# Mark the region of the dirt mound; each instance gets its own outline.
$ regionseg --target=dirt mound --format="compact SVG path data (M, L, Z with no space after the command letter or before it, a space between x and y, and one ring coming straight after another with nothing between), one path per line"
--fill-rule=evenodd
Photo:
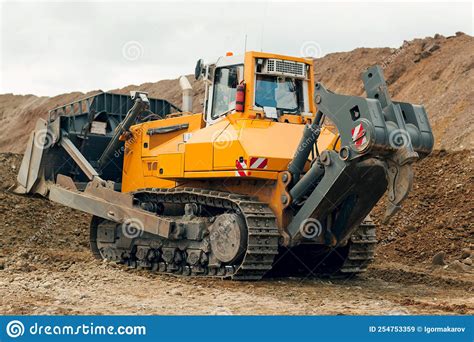
M474 37L459 33L455 36L446 38L440 35L405 42L399 49L381 48L359 48L349 52L332 53L315 61L316 79L333 91L356 95L363 95L363 89L360 77L361 72L371 65L378 64L383 67L389 87L389 91L395 99L425 105L434 130L436 147L453 150L474 148L474 89L472 85L474 81ZM76 92L48 98L31 95L20 96L10 94L0 95L0 124L3 128L0 134L0 151L23 153L30 132L39 117L46 117L49 109L74 101L92 93L85 94ZM181 92L177 80L164 80L159 82L128 86L112 91L127 94L131 90L141 90L149 92L150 96L165 99L179 106L181 105ZM195 82L190 75L195 91L194 111L198 112L202 110L203 94L203 82Z
M15 195L9 191L15 183L16 177L21 161L21 155L7 153L9 154L0 154L0 220L2 224L0 231L0 269L7 267L18 269L31 269L30 262L41 263L47 265L58 260L57 255L65 251L76 252L84 252L88 250L88 224L90 219L88 215L54 203L41 197L23 196ZM48 251L52 251L51 255Z
M465 151L447 153L443 152L435 152L415 166L415 175L414 188L405 202L401 211L394 216L388 224L380 224L385 208L385 200L381 201L373 211L372 215L379 225L378 232L377 263L397 261L407 265L423 265L430 266L432 257L439 252L444 252L447 262L461 258L463 248L468 248L473 244L474 228L474 198L473 153ZM21 155L8 153L0 155L0 220L5 223L0 229L1 258L7 258L10 253L25 253L34 256L33 250L51 249L55 250L65 248L77 252L88 252L88 228L90 216L48 201L40 197L17 196L8 191L14 183L21 160Z
M373 211L372 215L380 225L379 228L378 262L402 260L404 264L413 265L422 263L426 264L430 263L434 255L440 252L445 252L446 261L453 261L461 258L463 248L474 247L474 174L473 170L474 158L472 151L463 151L455 152L437 151L414 166L415 175L414 187L408 198L403 204L402 210L394 216L388 224L380 224L385 208L385 198L381 201Z

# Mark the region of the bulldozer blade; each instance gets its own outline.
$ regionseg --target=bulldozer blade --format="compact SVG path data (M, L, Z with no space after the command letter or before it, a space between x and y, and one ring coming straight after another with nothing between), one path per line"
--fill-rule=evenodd
M22 161L17 178L17 184L13 191L14 193L21 194L25 194L34 192L38 192L44 195L46 190L46 188L40 186L44 181L41 172L42 172L41 165L45 151L52 142L53 136L49 131L47 121L43 119L38 119L35 130L31 134Z

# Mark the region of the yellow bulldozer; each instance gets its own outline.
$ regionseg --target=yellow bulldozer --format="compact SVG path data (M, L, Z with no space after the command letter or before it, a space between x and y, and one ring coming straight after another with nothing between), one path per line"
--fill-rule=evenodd
M375 226L368 214L387 191L387 218L395 213L411 188L413 178L412 163L428 155L433 147L433 135L423 106L390 100L381 67L371 66L362 75L367 98L333 93L315 81L313 59L258 52L247 52L239 57L230 53L207 65L200 59L196 65L195 77L206 85L202 113L192 113L193 90L186 76L180 79L183 96L181 109L165 100L149 98L146 93L137 91L128 96L109 93L101 93L51 110L46 120L40 119L31 135L18 176L17 194L41 194L53 201L91 214L90 247L96 257L139 268L185 276L204 276L253 281L270 275L352 275L365 271L373 258L376 241Z

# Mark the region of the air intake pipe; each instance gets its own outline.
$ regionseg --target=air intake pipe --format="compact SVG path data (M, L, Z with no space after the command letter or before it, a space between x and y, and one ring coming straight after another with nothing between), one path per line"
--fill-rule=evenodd
M182 111L185 112L192 112L193 106L193 96L194 94L193 89L191 85L186 76L181 76L179 79L179 83L182 90Z

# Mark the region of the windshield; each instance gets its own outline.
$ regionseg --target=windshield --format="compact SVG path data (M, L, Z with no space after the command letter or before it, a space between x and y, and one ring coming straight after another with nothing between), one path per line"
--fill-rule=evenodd
M267 75L257 75L256 84L255 105L259 107L272 107L285 112L295 113L303 111L302 81L293 78Z

